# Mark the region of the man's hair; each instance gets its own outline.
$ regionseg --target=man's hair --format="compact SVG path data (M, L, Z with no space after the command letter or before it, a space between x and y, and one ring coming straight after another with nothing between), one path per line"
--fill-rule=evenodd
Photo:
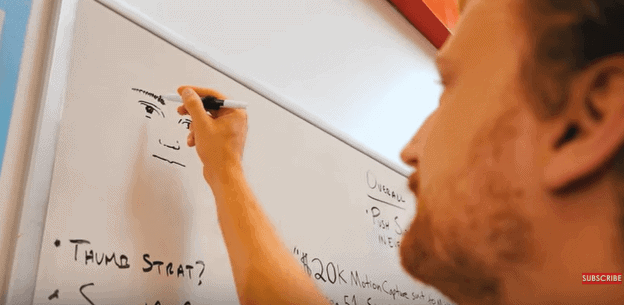
M539 117L546 119L556 116L566 109L568 98L567 94L572 76L597 60L617 54L624 56L624 0L527 0L524 19L528 28L532 54L524 66L523 76L527 79L530 91L535 95L532 103ZM624 232L624 147L617 152L607 166L606 171L622 182L615 187L622 209L619 219L621 232Z
M566 107L568 86L570 77L596 60L611 55L624 52L624 0L526 0L524 15L529 33L528 37L532 46L532 53L523 75L528 82L530 92L534 93L536 99L534 107L541 118L546 119L560 114Z

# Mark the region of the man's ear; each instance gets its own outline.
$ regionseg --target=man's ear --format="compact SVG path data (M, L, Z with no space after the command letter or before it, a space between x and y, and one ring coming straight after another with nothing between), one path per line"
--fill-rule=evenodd
M571 79L568 94L569 99L564 112L548 123L546 134L548 141L547 162L544 172L543 181L550 190L560 190L571 184L598 172L618 151L624 143L624 55L610 57L597 61L578 73Z

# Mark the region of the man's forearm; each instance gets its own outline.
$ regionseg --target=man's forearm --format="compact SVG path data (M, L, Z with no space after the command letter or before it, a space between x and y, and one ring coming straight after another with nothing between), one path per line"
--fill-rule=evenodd
M316 287L313 281L303 270L284 246L250 189L240 167L229 167L227 172L220 176L219 183L212 183L211 186L216 199L218 218L228 251L237 288L238 295L242 304L327 304L327 301Z

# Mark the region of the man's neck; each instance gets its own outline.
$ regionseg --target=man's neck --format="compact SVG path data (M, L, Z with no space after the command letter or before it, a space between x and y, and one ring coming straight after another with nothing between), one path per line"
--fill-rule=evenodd
M613 180L608 177L603 177L594 181L590 185L578 188L568 194L560 194L544 193L542 197L543 203L534 205L534 231L542 235L546 234L550 236L531 236L535 243L535 258L525 265L505 266L500 267L509 269L504 273L501 291L501 304L616 304L624 300L624 292L621 285L601 285L600 289L591 289L582 283L582 273L624 273L624 239L622 233L622 204L615 188ZM541 216L545 221L538 221Z

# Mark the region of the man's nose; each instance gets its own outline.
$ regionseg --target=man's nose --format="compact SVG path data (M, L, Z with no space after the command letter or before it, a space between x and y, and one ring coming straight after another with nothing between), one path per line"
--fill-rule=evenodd
M162 138L159 139L159 144L160 144L168 148L175 150L180 150L180 145L178 140L174 140L172 139L168 141Z
M417 166L420 158L422 158L424 151L424 145L429 135L432 126L436 116L437 110L428 117L411 140L404 148L401 153L401 158L403 162L410 166L415 167Z

